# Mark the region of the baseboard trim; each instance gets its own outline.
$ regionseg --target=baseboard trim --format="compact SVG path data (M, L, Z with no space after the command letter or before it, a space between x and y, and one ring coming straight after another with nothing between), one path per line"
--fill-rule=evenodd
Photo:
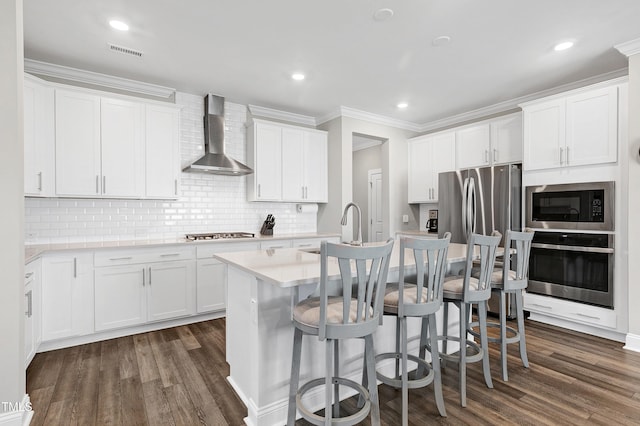
M31 404L29 395L25 394L20 402L16 401L17 407L12 407L11 411L0 413L0 426L28 426L30 423L34 413ZM0 406L0 409L5 410L4 403L3 401L3 406Z
M626 336L624 349L631 350L631 351L640 352L640 335L633 335L635 334L628 333Z

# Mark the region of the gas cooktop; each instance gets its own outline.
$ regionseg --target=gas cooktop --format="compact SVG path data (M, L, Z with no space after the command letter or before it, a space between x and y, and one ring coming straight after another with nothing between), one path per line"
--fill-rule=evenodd
M212 233L190 234L186 234L185 238L192 241L199 240L208 240L227 239L250 238L254 238L255 235L253 233L243 232L221 232L217 233Z

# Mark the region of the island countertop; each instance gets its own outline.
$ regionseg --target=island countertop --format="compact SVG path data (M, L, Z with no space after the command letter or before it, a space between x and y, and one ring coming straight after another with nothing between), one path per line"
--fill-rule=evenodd
M282 288L294 287L305 284L318 283L320 276L320 255L305 249L290 248L292 249L275 249L214 254L214 257L222 262L235 267L253 275L259 279ZM465 261L467 253L467 244L450 243L447 261L451 264ZM390 260L389 271L395 271L399 270L399 241L396 241ZM336 259L332 258L329 263L329 279L339 279L338 265ZM405 258L405 265L414 265L413 255L406 253Z

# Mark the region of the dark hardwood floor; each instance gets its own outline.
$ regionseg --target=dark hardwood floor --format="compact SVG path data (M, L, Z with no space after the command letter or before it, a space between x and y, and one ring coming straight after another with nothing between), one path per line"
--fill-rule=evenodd
M38 354L27 371L27 388L35 412L32 425L164 425L242 425L247 410L227 382L228 366L225 361L225 320L221 319ZM502 382L499 370L499 354L495 345L490 346L494 389L486 389L479 363L470 365L468 371L468 408L460 407L457 386L457 370L454 365L444 370L443 379L447 418L440 418L436 408L431 387L410 391L410 424L494 425L499 424L538 425L577 425L592 424L640 425L640 354L622 350L622 344L529 321L527 321L527 341L531 369L522 368L516 344L509 347L509 382ZM400 395L398 391L382 385L379 388L383 425L399 425ZM343 404L347 412L355 408L354 398Z

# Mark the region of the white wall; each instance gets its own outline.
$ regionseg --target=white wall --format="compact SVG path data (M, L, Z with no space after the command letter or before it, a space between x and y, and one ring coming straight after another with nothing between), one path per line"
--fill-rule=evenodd
M297 214L294 203L258 203L246 201L246 177L213 175L202 173L181 173L180 198L175 201L147 200L52 199L30 198L25 200L26 216L26 243L55 243L144 239L163 239L181 237L186 233L237 231L242 231L258 233L263 220L270 213L276 216L275 233L300 233L316 231L316 214ZM176 93L176 103L182 106L181 119L181 161L183 168L202 155L204 139L203 128L204 96ZM225 106L225 148L227 153L243 163L246 158L246 127L247 115L246 106L227 102Z
M25 393L24 344L24 273L23 226L24 221L23 200L23 118L22 91L23 69L22 8L22 0L7 0L0 3L0 81L0 197L3 201L4 206L0 223L0 237L2 241L0 248L0 270L2 274L0 281L0 370L0 402L17 403L22 401ZM10 414L4 404L0 404L0 423L20 425L22 413L16 412Z

